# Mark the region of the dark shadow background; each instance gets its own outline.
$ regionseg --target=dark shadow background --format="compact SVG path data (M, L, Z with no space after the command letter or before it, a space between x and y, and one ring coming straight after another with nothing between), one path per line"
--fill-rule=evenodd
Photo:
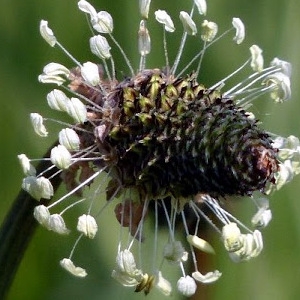
M40 19L48 20L58 39L80 61L98 61L89 51L88 40L90 33L84 16L77 8L77 1L47 0L40 1L2 0L0 15L0 142L0 220L4 217L20 187L22 175L17 159L17 154L25 153L32 157L40 157L56 137L52 136L44 140L35 136L29 122L29 112L38 112L46 116L58 116L47 107L45 95L53 87L37 83L37 77L46 63L56 61L71 67L72 63L58 49L49 47L40 37L38 27ZM232 17L240 17L246 25L247 37L242 45L236 46L230 41L231 37L227 37L211 48L205 57L200 80L208 86L232 71L248 57L248 47L255 43L263 48L266 64L275 56L290 61L293 67L292 90L293 94L292 101L279 105L274 104L267 98L254 104L253 111L258 118L264 121L264 128L285 136L292 134L300 137L299 99L300 61L299 53L300 41L300 7L297 0L252 0L216 0L208 2L208 12L207 19L217 22L221 31L230 27ZM121 287L109 277L114 264L115 251L111 236L117 233L115 219L107 215L96 241L82 243L77 252L77 260L89 269L89 276L82 281L70 276L60 268L58 261L68 254L75 237L65 238L39 228L26 254L11 290L8 300L97 299L135 299L143 297ZM222 249L217 249L217 266L223 273L222 279L210 287L214 299L239 299L248 300L298 299L300 292L300 224L299 220L300 210L299 202L300 178L296 178L292 183L285 187L272 198L273 221L264 233L265 250L258 258L248 263L240 264L232 263ZM138 58L136 42L136 33L139 20L137 5L138 1L106 0L91 1L98 10L107 10L113 15L115 27L114 34L134 64L135 69L138 65ZM180 10L188 10L191 1L171 1L153 0L151 15L159 8L167 10L172 17L179 34L182 30L177 17ZM148 67L163 67L164 61L161 49L161 31L155 22L149 20L149 29L153 23L154 30L151 30L152 46ZM252 206L247 201L239 205L237 214L243 220L249 220L254 212ZM126 75L128 71L117 52L113 52L116 61L118 76ZM192 39L182 62L188 61L198 48ZM175 52L180 35L174 34L174 45L170 44L170 57ZM164 299L155 292L149 295L146 299ZM178 299L176 292L171 299Z

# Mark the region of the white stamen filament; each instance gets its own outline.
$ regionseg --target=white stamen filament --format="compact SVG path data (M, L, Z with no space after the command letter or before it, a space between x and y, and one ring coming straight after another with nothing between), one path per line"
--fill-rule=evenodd
M48 210L49 209L54 206L58 204L67 198L72 195L77 191L86 185L90 182L100 174L107 168L105 167L96 172L87 179L81 183L75 188L73 190L66 194L62 197L53 203L48 206Z

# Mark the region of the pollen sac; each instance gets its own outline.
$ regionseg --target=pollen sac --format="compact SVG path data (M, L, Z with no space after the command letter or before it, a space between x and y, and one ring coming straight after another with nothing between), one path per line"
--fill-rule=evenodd
M59 234L66 235L64 234L69 234L70 231L67 228L65 223L64 220L61 215L57 214L52 214L54 215L50 215L47 226L47 229L55 232Z
M172 291L172 287L170 282L163 277L161 272L159 271L155 277L155 281L154 283L156 288L160 291L166 296L170 296Z
M86 271L83 268L75 266L73 262L70 259L66 258L65 258L60 261L60 265L66 270L73 275L77 277L86 277L87 275Z
M236 34L234 38L233 39L237 44L241 44L243 41L245 37L245 27L241 19L237 18L233 18L232 20L232 24L233 26L236 30Z
M176 263L187 261L188 258L188 254L183 247L181 242L179 241L172 241L165 245L164 252L164 259L165 257L168 261Z
M146 194L154 199L166 197L170 195L178 198L192 196L198 193L206 193L216 197L228 195L250 195L257 190L264 191L266 184L275 182L274 175L278 170L277 150L272 147L272 142L267 133L258 127L256 119L252 118L242 109L234 104L230 98L223 97L220 93L214 90L205 89L202 85L198 84L192 75L185 78L173 79L157 69L143 71L131 79L126 79L108 94L106 104L111 103L111 125L105 124L107 132L101 139L96 136L101 152L104 145L111 153L111 167L115 167L115 173L119 177L111 180L110 187L112 191L117 188L116 180L121 181L124 188L136 188L140 194ZM113 153L118 154L117 161Z
M48 26L48 21L42 20L40 23L40 33L41 35L45 40L51 47L55 46L55 45L57 41L55 36L53 32Z
M59 146L54 147L51 151L50 159L53 164L60 169L68 169L71 163L71 158L72 158L70 153L65 146L61 145L57 145Z
M148 17L150 6L151 0L139 0L139 6L140 12L142 16L143 17L147 19L148 19Z
M98 226L95 219L90 215L83 214L83 215L78 218L77 229L78 231L83 233L86 236L91 239L93 239L95 236L98 230Z
M207 9L207 7L206 0L194 0L194 2L198 9L199 14L202 15L206 15Z
M66 129L62 129L59 133L59 143L64 146L67 150L79 150L80 142L80 141L79 137L75 131L75 130L68 128L64 128Z
M199 271L193 272L192 277L197 281L205 284L209 284L214 282L218 280L221 276L223 274L218 271L219 270L214 270L216 271L209 272L203 275Z
M196 25L189 14L187 12L183 11L181 11L179 16L184 28L185 32L190 35L196 35L197 31L197 29Z
M139 53L143 56L144 56L150 53L151 47L151 43L150 36L148 30L146 26L146 23L143 19L140 23L140 27L138 33L138 39Z
M204 20L201 26L202 28L202 32L201 37L203 41L210 42L214 39L218 31L218 25L215 23L210 21Z
M39 205L34 208L34 216L37 221L42 225L44 226L48 226L49 219L50 217L50 213L47 207L43 205Z
M28 176L35 176L36 174L36 170L32 164L31 165L30 161L25 154L21 154L17 156L19 157L18 158L20 163L23 170L23 173Z
M188 276L182 277L180 278L177 283L177 288L180 293L184 296L188 297L192 296L196 292L197 286L194 279L191 277L187 275Z
M94 37L90 38L90 44L91 52L96 55L102 59L108 59L111 57L110 50L111 48L108 43L106 38L100 35L96 35L98 36L92 36Z
M38 178L34 176L27 176L27 177L23 179L22 186L23 189L29 193L32 197L38 201L42 198L46 199L50 199L53 195L53 187L49 179L46 178L42 176Z
M31 113L30 116L31 121L33 128L36 133L37 134L42 137L47 137L48 135L47 129L46 128L43 123L44 119L43 118L40 114L36 113Z

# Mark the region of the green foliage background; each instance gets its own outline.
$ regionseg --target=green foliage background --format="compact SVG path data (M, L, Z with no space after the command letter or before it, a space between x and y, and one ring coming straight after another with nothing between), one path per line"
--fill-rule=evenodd
M58 116L49 110L46 104L45 95L52 88L38 83L37 78L45 64L52 61L59 62L71 67L72 63L59 50L50 48L39 36L38 26L40 19L46 19L60 41L81 61L98 61L90 52L88 46L89 30L84 16L77 8L77 1L49 0L37 1L1 0L0 21L0 143L0 220L3 219L20 187L22 175L16 156L20 153L26 153L31 157L41 157L47 147L51 144L55 137L51 135L46 141L36 137L29 123L29 112L38 112L46 116ZM293 94L292 101L277 106L266 98L254 104L253 111L258 118L264 121L265 128L282 135L300 135L299 125L300 95L300 58L299 54L300 40L300 7L297 0L212 0L208 2L208 19L217 22L221 31L230 27L232 17L240 17L246 25L247 38L241 46L234 45L228 36L209 50L203 64L201 79L208 86L229 73L248 57L248 47L254 43L263 48L266 64L275 56L291 61L293 67L292 90ZM109 277L114 264L115 250L111 240L116 231L113 215L107 217L100 230L96 241L82 243L77 252L76 261L88 268L89 276L82 281L67 275L59 266L58 261L69 253L74 237L66 238L58 236L41 228L38 229L20 267L10 293L9 300L112 299L139 299L145 296L123 289ZM223 273L222 279L210 287L211 299L255 299L259 300L280 299L299 299L300 289L299 281L300 275L300 208L299 204L300 178L296 178L293 182L284 188L272 198L273 221L264 232L265 249L257 259L245 264L233 264L222 249L218 249L217 266ZM136 41L136 34L139 18L136 0L93 1L92 2L98 10L107 10L112 14L115 24L114 34L137 68L138 59ZM182 32L177 17L180 10L189 10L191 0L153 0L151 11L151 18L156 8L167 9L177 26L177 33ZM153 49L149 61L148 67L158 67L164 64L161 49L161 32L155 22L149 21L149 29L153 23L155 29L151 31ZM254 210L246 200L236 208L236 214L248 221ZM198 49L198 43L192 40L183 60L188 61ZM127 69L115 52L116 64L119 77L126 75ZM155 292L146 299L160 299L160 295ZM175 42L169 48L172 55L177 47ZM179 299L176 293L171 299ZM174 39L179 40L180 34Z

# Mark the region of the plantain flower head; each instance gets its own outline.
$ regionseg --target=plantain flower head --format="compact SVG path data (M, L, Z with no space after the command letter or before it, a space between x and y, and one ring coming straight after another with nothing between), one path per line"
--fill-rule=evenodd
M249 56L233 68L232 72L211 86L202 81L202 64L206 52L217 46L219 40L228 38L228 43L239 44L238 48L245 47L245 26L239 18L233 18L229 30L222 30L218 24L204 19L207 12L206 1L190 0L191 12L179 11L177 16L171 16L163 9L151 11L151 1L139 0L140 21L136 26L139 61L132 61L114 36L114 16L106 11L98 10L85 0L80 0L77 7L86 15L93 31L87 46L95 56L93 61L80 62L62 46L46 21L41 21L40 33L50 46L59 48L73 60L69 67L55 62L47 64L38 79L42 83L55 85L46 97L48 105L59 116L65 113L67 121L53 120L36 113L31 114L33 129L40 137L47 138L50 123L54 121L60 126L56 144L46 160L51 161L51 176L47 178L47 172L37 173L33 165L34 160L21 153L19 158L25 177L21 186L37 200L54 198L50 205L38 204L33 213L37 221L47 229L65 236L73 229L79 235L69 257L59 261L62 267L76 277L86 277L87 271L72 262L78 243L86 239L97 239L98 232L108 230L100 217L108 205L114 207L114 221L120 226L120 236L110 238L116 239L116 261L111 276L123 286L146 294L155 288L166 296L172 295L175 289L187 298L195 293L198 284L210 284L220 279L222 274L219 270L201 271L201 261L196 261L196 252L201 251L211 256L220 251L216 239L204 240L201 235L205 221L219 237L223 249L234 262L247 261L257 257L263 249L262 229L272 220L271 204L267 198L300 173L300 144L297 137L284 138L267 131L251 111L252 102L262 98L271 99L277 106L291 98L290 76L291 68L289 63L276 58L268 65L264 61L262 49L256 45L251 46ZM237 196L253 203L256 212L248 225L229 212L228 203ZM147 60L151 55L152 48L161 46L164 54L165 65L150 67ZM83 211L77 220L77 231L63 219L74 206L82 206ZM60 198L55 198L51 181L56 176L61 176L68 192ZM187 39L193 41L194 54L187 63L182 63ZM151 34L151 19L155 19L163 27L161 40ZM165 271L166 265L181 272L176 283L170 282ZM121 66L115 65L114 55L118 50L124 59ZM172 39L175 32L180 32L182 36L178 46ZM124 70L125 65L128 73L125 78L116 75L118 69ZM169 57L169 47L177 48L177 54ZM161 227L167 228L167 238L162 234ZM152 264L147 263L151 252ZM182 231L187 238L182 241ZM245 78L240 75L248 72Z

